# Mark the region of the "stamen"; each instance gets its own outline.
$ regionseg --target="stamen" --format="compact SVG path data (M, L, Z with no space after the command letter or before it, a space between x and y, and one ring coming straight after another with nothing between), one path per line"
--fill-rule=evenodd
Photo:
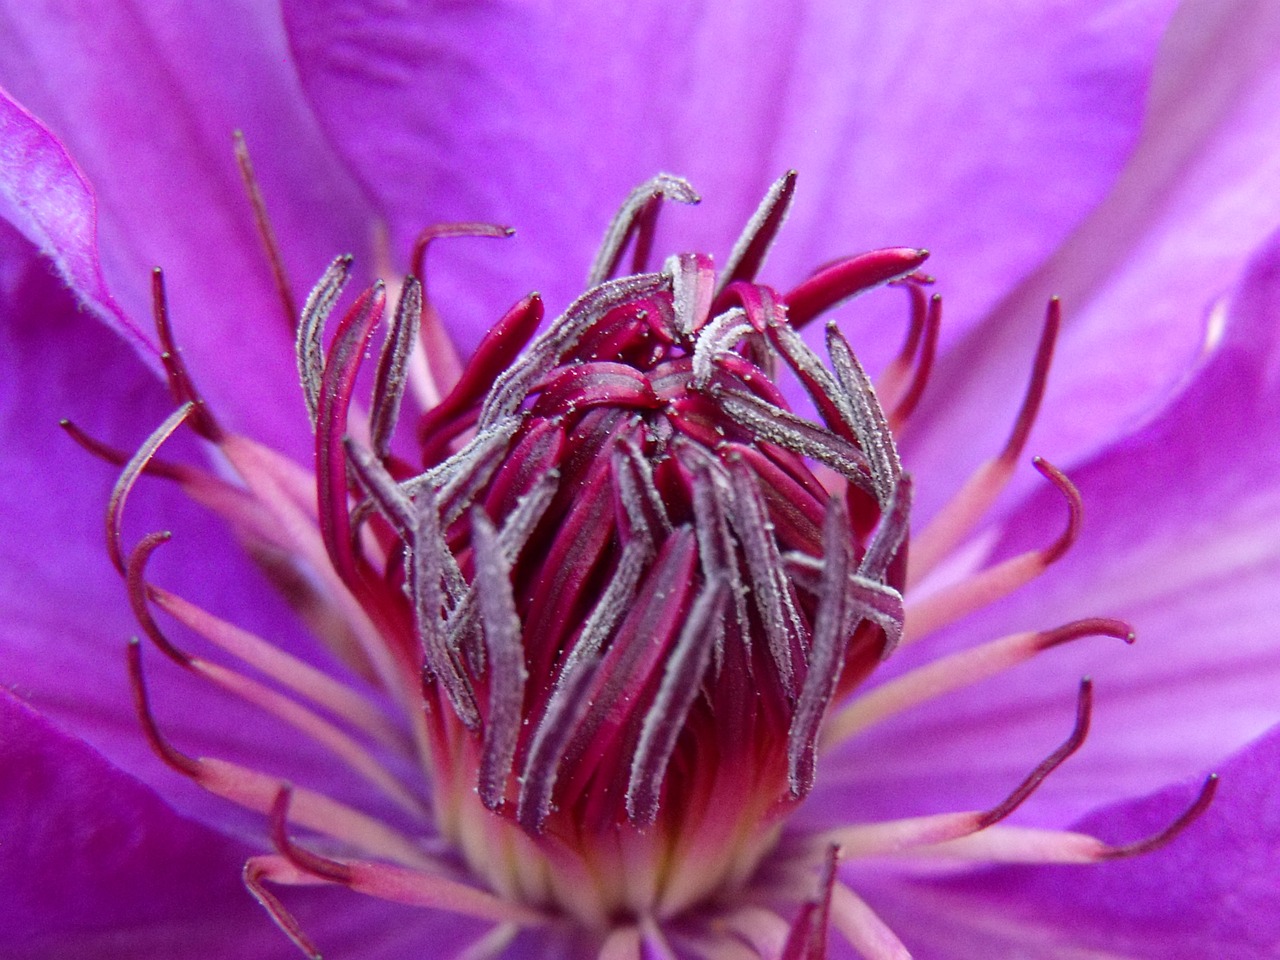
M656 217L662 201L667 200L688 204L697 204L701 199L687 180L667 174L659 174L635 188L628 196L611 222L587 277L587 289L592 288L613 277L628 243L635 237L636 247L632 273L639 273L644 269L651 246Z
M928 251L908 248L887 248L844 259L806 279L782 297L782 302L786 305L791 326L798 330L819 315L846 299L914 272L928 258Z
M247 890L264 909L282 932L311 960L323 960L322 956L302 930L301 925L277 897L266 888L264 881L269 880L277 883L291 885L306 885L319 882L293 866L285 858L278 856L254 856L247 861L242 872L242 881Z
M923 343L913 377L903 396L893 408L889 421L895 432L900 436L903 426L917 406L922 396L932 369L937 347L941 322L942 297L935 293L929 300L924 324Z
M69 419L60 419L59 425L75 443L92 455L115 467L123 467L133 455L91 436ZM143 467L142 475L158 477L182 483L193 479L195 471L184 465L169 463L154 457Z
M1001 459L1012 462L1020 457L1042 401L1056 341L1061 325L1061 302L1056 296L1050 299L1046 312L1046 316L1033 364L1031 378L1012 431L1000 455Z
M134 616L149 638L163 653L180 666L190 669L192 658L170 643L153 618L149 607L147 593L148 585L145 580L145 568L154 550L172 539L171 531L149 533L132 550L128 559L126 577L127 591Z
M902 470L893 435L869 377L841 332L833 322L826 326L826 342L835 375L853 408L854 424L858 439L867 459L879 503L883 509L892 498L898 486Z
M127 663L135 707L139 720L152 751L172 769L194 780L199 780L201 772L200 763L172 746L162 735L152 713L142 668L139 638L133 637L127 643Z
M1021 805L1039 786L1046 778L1083 745L1089 730L1092 711L1092 680L1086 677L1082 679L1079 690L1075 726L1066 740L1031 772L1024 781L1001 802L981 816L978 821L978 829L983 829L1004 819Z
M374 387L370 410L370 437L374 453L381 459L386 459L389 453L389 446L398 418L407 378L408 361L414 344L418 338L422 307L422 286L414 276L407 276L402 286L391 328L381 351L375 374Z
M424 811L421 803L359 743L348 734L297 702L243 675L202 658L194 657L176 647L161 630L151 615L147 601L148 585L145 580L145 565L156 548L170 539L170 533L149 534L130 555L128 574L129 595L135 616L151 640L176 663L283 721L327 749L411 815L422 816Z
M1205 812L1212 802L1218 788L1220 779L1217 773L1212 773L1205 779L1199 792L1191 804L1170 824L1162 830L1150 837L1125 845L1110 847L1099 857L1104 860L1125 858L1147 854L1163 847L1173 840Z
M945 588L917 602L908 604L908 618L903 643L910 643L1010 594L1043 572L1048 566L1062 557L1078 537L1082 514L1082 501L1078 490L1062 472L1040 457L1032 461L1036 467L1063 495L1067 502L1069 514L1065 529L1053 543L1045 547L1026 552L973 575L961 582Z
M478 222L460 222L430 225L421 231L414 243L410 259L410 274L425 284L426 272L425 261L427 250L433 241L444 238L469 237L509 238L514 236L516 231L512 227Z
M1074 640L1092 636L1107 636L1133 643L1136 637L1131 626L1122 620L1091 618L1072 622L1051 630L1016 633L930 662L861 695L830 718L824 731L823 748L828 749L848 741L851 737L890 717L949 692L966 687L998 674L1032 658L1039 653Z
M190 424L199 435L212 442L219 442L223 434L196 388L174 339L170 322L162 268L156 267L152 273L152 289L153 314L161 349L161 360L166 372L172 396L177 404L190 403L194 406Z
M534 292L511 308L483 338L452 388L444 398L421 415L418 426L418 437L423 449L423 462L430 467L446 455L449 443L464 429L471 419L468 413L483 400L486 393L501 373L511 366L518 353L527 343L543 320L544 306L540 296Z
M752 282L764 262L773 241L788 215L794 194L797 172L792 168L772 184L733 247L723 270L716 294L718 298L730 284L739 281Z
M831 901L835 882L839 848L831 844L824 861L817 896L802 905L800 912L792 926L780 960L825 960L827 935Z
M316 426L324 365L323 333L325 324L348 281L353 258L347 254L334 260L308 295L298 322L295 351L299 377L313 430Z
M512 592L510 565L499 546L497 532L480 506L471 512L472 542L475 559L475 583L489 666L489 708L485 723L478 788L482 803L492 811L502 806L522 724L524 688L528 678L521 636L521 624Z
M720 402L723 412L751 433L759 441L771 443L830 466L849 482L868 493L872 492L863 452L843 439L787 411L767 403L750 394L713 385L710 392Z
M1113 846L1086 834L1035 828L998 825L972 835L911 851L915 855L997 863L1062 864L1087 864L1145 854L1167 845L1208 809L1217 791L1220 777L1215 773L1208 776L1190 805L1170 824L1150 837L1127 845Z
M1092 681L1086 677L1080 684L1077 700L1076 720L1067 739L1038 765L1006 798L988 810L938 814L881 822L857 824L825 831L807 840L807 846L838 842L848 856L864 857L897 855L923 848L935 850L987 830L1010 815L1028 799L1047 777L1082 745L1088 733L1092 708Z
M354 588L358 581L356 561L350 546L350 521L348 505L347 461L341 439L345 435L351 395L354 389L360 362L378 319L383 313L385 298L383 285L379 282L360 296L342 321L326 356L322 376L316 423L316 464L320 530L329 556L340 576Z
M531 834L540 834L544 823L551 810L553 794L560 770L559 761L566 753L582 718L589 706L599 661L598 656L579 661L572 670L561 674L530 742L520 781L520 789L517 807L517 821Z
M349 884L352 879L350 869L341 863L318 855L294 845L288 835L287 826L287 817L293 791L292 785L286 783L281 785L272 804L269 823L272 842L280 854L301 871L341 884Z
M1016 461L1020 457L1042 400L1061 320L1061 302L1055 297L1050 300L1027 389L1009 437L1000 453L979 467L922 532L913 537L908 576L908 586L918 585L966 537L989 511L1011 477Z
M390 723L382 708L308 663L287 653L257 636L213 615L175 594L149 583L147 590L149 599L180 623L228 653L389 746L398 748L404 739L402 733Z
M278 243L252 163L243 132L237 129L233 134L234 153L247 197L253 210L255 225L265 251L282 308L287 328L292 334L299 323L299 315L292 288Z
M817 735L827 706L835 692L847 652L847 639L843 630L846 619L847 582L852 562L848 520L843 501L838 497L828 501L823 533L824 565L819 603L813 633L808 669L789 729L787 741L788 779L791 795L796 798L804 797L812 787L816 762Z
M794 672L791 656L793 644L803 632L790 585L786 581L776 540L772 533L772 525L754 478L741 461L735 458L728 464L737 508L729 518L747 561L747 570L759 614L782 689L790 696L795 695Z
M836 881L832 893L830 911L832 924L852 947L868 960L911 960L911 955L905 946L864 900L859 897L844 883Z
M714 647L722 642L723 623L728 594L727 582L720 580L706 585L695 601L684 627L666 663L662 682L651 707L646 713L632 762L626 797L626 809L631 822L641 826L652 824L657 816L663 780L678 738L684 727L687 715L699 693Z
M163 444L193 414L195 407L193 402L187 401L170 415L143 443L124 467L114 486L108 501L106 516L106 546L111 561L121 575L126 576L126 566L122 544L122 520L127 498L138 478Z
M918 272L887 284L907 290L910 302L908 326L901 349L885 368L876 387L878 393L886 403L900 397L907 378L911 371L916 352L922 336L928 311L929 299L923 287L933 283L934 279Z

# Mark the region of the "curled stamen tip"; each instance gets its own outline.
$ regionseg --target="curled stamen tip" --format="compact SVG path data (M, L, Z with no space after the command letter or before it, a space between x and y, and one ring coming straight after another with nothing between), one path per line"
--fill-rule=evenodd
M1128 845L1109 847L1100 853L1099 858L1103 860L1121 859L1150 853L1167 845L1203 814L1211 804L1217 791L1220 779L1216 772L1207 776L1194 800L1172 823L1152 836Z
M1046 567L1061 559L1078 538L1083 514L1083 499L1078 489L1064 473L1042 457L1036 456L1032 461L1034 467L1055 486L1066 499L1069 513L1066 529L1054 542L1041 551L1041 561Z
M1038 649L1045 650L1073 640L1091 636L1107 636L1122 640L1127 644L1133 644L1137 639L1135 630L1127 621L1111 618L1085 618L1040 633L1037 644Z

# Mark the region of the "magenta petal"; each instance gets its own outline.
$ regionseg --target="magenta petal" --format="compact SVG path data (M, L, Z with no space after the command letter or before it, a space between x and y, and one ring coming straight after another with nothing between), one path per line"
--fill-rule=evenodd
M68 736L10 694L0 690L0 833L4 838L4 856L0 858L0 939L6 960L116 960L121 957L156 960L198 956L203 960L294 960L299 954L243 889L239 873L246 857L263 851L179 816L151 789L112 766L92 748ZM482 924L375 900L342 890L282 889L281 895L307 931L331 956L379 960L410 960L428 950L448 957L485 932Z
M125 314L108 289L102 273L97 246L97 203L91 187L61 142L21 106L0 90L0 139L7 147L0 171L0 200L6 217L52 258L63 278L93 310L126 335L144 354L150 347L155 361L152 337Z
M206 9L191 5L170 9L144 3L108 3L62 11L60 4L0 3L0 84L44 125L8 110L7 123L21 126L19 142L64 145L96 193L98 246L94 249L93 224L62 213L43 184L76 182L55 147L5 158L4 187L38 209L44 232L33 230L30 216L19 225L63 266L77 291L92 304L102 302L94 258L133 330L151 330L149 273L156 264L166 269L176 335L200 384L228 423L293 450L307 431L295 384L290 335L234 161L231 132L244 129L299 299L336 254L364 251L370 228L366 205L329 150L298 90L277 12L271 5L243 2ZM92 201L81 194L76 200L82 210Z
M1254 0L1184 4L1172 21L1160 53L1140 141L1111 195L1037 274L1013 291L960 348L940 360L909 444L915 465L927 465L933 485L921 484L919 506L926 513L1005 438L1030 363L1038 320L1050 295L1062 296L1064 327L1030 450L1067 467L1153 417L1178 389L1211 334L1210 315L1218 299L1231 288L1255 250L1280 223L1280 195L1274 190L1280 159L1272 146L1280 136L1280 111L1275 107L1280 80L1280 6ZM945 294L965 278L942 273Z
M249 850L243 845L176 815L151 790L114 768L90 748L64 734L8 693L0 691L0 826L5 852L0 859L0 936L7 956L160 957L191 955L232 958L272 946L257 927L254 906L241 890L237 872Z
M856 4L827 0L795 6L764 3L713 4L694 12L685 4L660 1L617 12L591 4L389 6L335 0L285 3L288 30L305 88L321 120L390 220L400 245L431 220L488 218L514 225L521 234L511 252L458 246L469 284L441 275L446 310L473 343L483 321L531 287L542 290L553 308L562 306L581 281L609 214L635 184L663 169L689 177L707 201L697 217L671 210L670 243L726 255L740 227L772 181L791 166L801 173L787 238L765 275L795 283L816 264L855 250L898 244L929 246L955 294L951 330L964 328L1045 257L1106 192L1134 140L1155 43L1172 6L1167 0L1129 4L1078 3L1011 10L998 5Z
M65 415L104 441L129 451L174 408L157 381L118 337L77 306L57 277L9 225L0 226L0 449L4 449L0 503L0 682L101 752L116 766L162 788L178 808L207 822L260 824L260 817L235 819L231 805L203 793L160 764L146 744L132 708L124 658L125 640L140 631L129 610L124 585L110 565L104 544L103 512L117 470L82 451L57 426ZM168 482L143 478L130 500L124 527L129 543L154 530L173 530L174 540L157 554L152 570L155 582L303 656L315 657L315 647L303 641L304 631L220 520L199 509ZM343 773L328 754L187 675L149 648L147 660L161 726L183 748L265 767L302 784L323 786L346 798L365 796L368 787ZM175 446L173 454L199 464L202 452L189 439ZM192 636L173 627L174 641L193 646ZM317 783L317 772L338 768L326 783Z
M871 812L983 807L1024 774L1069 729L1071 692L1081 675L1095 677L1097 710L1086 748L1052 776L1023 812L1038 822L1057 826L1108 799L1139 795L1212 762L1280 722L1280 653L1275 600L1280 569L1280 234L1257 256L1232 301L1216 347L1195 380L1153 424L1072 472L1086 505L1082 537L1065 559L1018 595L906 653L889 671L902 671L923 658L1016 631L1052 627L1086 616L1119 616L1134 624L1139 640L1130 648L1108 640L1087 640L1053 651L1003 676L910 712L856 742L836 766ZM1063 520L1057 495L1041 491L1009 516L997 558L1049 541Z
M1165 848L1136 858L1089 866L1014 868L988 871L955 881L879 883L868 876L867 898L901 931L917 960L979 960L1007 956L1062 958L1099 955L1162 960L1264 960L1275 957L1280 941L1280 862L1276 855L1276 839L1280 834L1280 728L1276 728L1222 764L1220 789L1208 810ZM1100 810L1072 828L1120 843L1156 833L1173 820L1196 792L1196 784L1186 783Z

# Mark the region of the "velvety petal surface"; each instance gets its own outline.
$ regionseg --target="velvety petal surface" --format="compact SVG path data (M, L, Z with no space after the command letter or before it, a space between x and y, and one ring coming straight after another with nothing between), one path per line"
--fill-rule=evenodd
M963 329L1040 262L1106 193L1136 136L1151 61L1172 2L936 5L921 1L885 5L822 0L801 5L657 2L619 11L584 3L386 5L352 0L288 0L286 22L305 88L322 123L390 220L398 247L431 221L489 219L516 225L521 235L508 251L472 243L444 256L435 289L468 346L506 303L537 287L555 309L576 294L608 217L633 186L663 169L689 177L705 198L703 210L671 217L670 245L725 254L769 182L791 166L802 174L794 213L768 274L788 284L831 257L875 246L914 244L934 249L936 270L955 280L949 336ZM888 312L900 324L901 300L891 297Z
M1280 638L1275 586L1280 577L1280 278L1280 239L1273 238L1254 261L1232 301L1214 347L1198 376L1157 420L1072 472L1086 502L1083 537L1063 561L1024 591L891 661L885 675L899 673L926 658L1019 630L1046 628L1088 616L1120 616L1136 626L1139 641L1131 648L1107 638L1081 640L971 689L910 712L868 733L825 770L828 800L814 810L834 816L842 793L874 816L988 806L999 798L1071 731L1075 685L1084 674L1094 677L1096 706L1092 733L1083 749L1048 780L1018 817L1058 825L1104 801L1137 795L1207 767L1280 721ZM1053 539L1066 511L1056 493L1035 495L1010 516L994 554L998 559Z
M260 818L232 818L229 805L208 796L159 763L145 743L132 707L124 657L126 638L140 632L104 546L103 515L117 470L82 451L57 425L66 416L91 434L130 453L174 407L149 369L107 328L82 309L27 242L6 225L0 225L0 429L0 625L0 682L68 730L91 743L115 764L164 790L185 813L260 828ZM143 478L129 499L125 528L127 544L154 530L172 530L175 538L153 558L154 581L302 655L315 656L305 632L218 518L203 513L170 483ZM290 730L197 681L148 646L143 653L163 730L183 749L261 766L298 783L326 787L343 796L369 796L369 788L344 774L332 757ZM166 455L200 464L203 450L180 439ZM175 627L173 640L198 652L208 651Z
M1280 796L1274 787L1280 772L1280 727L1230 758L1222 767L1218 797L1202 817L1164 849L1137 858L1096 865L991 870L959 880L885 882L884 876L850 874L854 883L902 935L918 960L984 960L995 955L1065 960L1088 956L1162 960L1265 960L1280 952L1280 863L1276 858L1275 837L1280 834ZM1158 831L1183 809L1197 786L1186 782L1133 801L1106 807L1074 827L1118 842Z
M1280 7L1262 0L1194 0L1181 6L1162 44L1140 141L1111 195L1039 271L1007 296L960 347L942 360L908 443L909 459L922 474L918 504L928 514L974 466L1000 446L1020 397L1047 297L1056 293L1064 299L1064 331L1031 447L1063 466L1082 461L1116 436L1150 419L1180 386L1212 331L1208 319L1216 301L1233 286L1253 251L1280 223L1280 195L1273 188L1280 174L1280 156L1273 146L1280 134ZM969 277L942 272L946 294Z
M0 691L0 829L6 854L0 858L0 939L9 960L111 960L124 956L146 960L199 957L203 960L293 960L299 955L247 893L239 880L244 858L262 849L222 835L176 814L155 792L111 765L92 748L68 736L8 692ZM339 890L285 889L280 894L308 933L330 957L366 960L407 960L425 955L449 956L483 933L482 925L386 903Z
M46 130L5 106L4 188L22 209L19 226L57 261L85 300L137 335L150 336L149 271L155 264L166 268L177 337L217 408L240 427L251 427L260 438L301 450L306 421L295 390L289 332L232 154L232 131L244 129L299 297L336 254L363 251L370 229L366 206L325 143L298 89L277 11L271 4L240 2L210 6L118 2L90 5L44 0L0 4L0 86L47 126ZM96 194L97 239L79 212L91 209ZM65 157L69 154L92 187L92 195ZM119 317L107 299L112 293L124 313ZM100 261L107 292L101 286L94 261Z

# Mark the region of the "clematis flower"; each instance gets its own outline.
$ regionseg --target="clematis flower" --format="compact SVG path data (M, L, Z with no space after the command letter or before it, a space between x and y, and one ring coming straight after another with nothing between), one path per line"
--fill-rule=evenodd
M1275 323L1280 281L1273 152L1280 17L1266 3L1078 5L1020 13L845 9L714 11L694 23L656 4L620 25L573 11L311 3L208 13L115 5L74 17L15 3L2 13L5 355L5 542L0 932L11 956L297 956L240 886L240 878L296 945L338 956L936 956L1271 956L1276 947L1276 564ZM481 216L517 225L517 240L427 244ZM356 372L385 312L389 326L367 385ZM655 218L661 198L692 200L692 181L708 201ZM244 127L258 168L232 158L233 128ZM97 465L55 430L58 417L103 460ZM640 182L594 255L608 212Z

